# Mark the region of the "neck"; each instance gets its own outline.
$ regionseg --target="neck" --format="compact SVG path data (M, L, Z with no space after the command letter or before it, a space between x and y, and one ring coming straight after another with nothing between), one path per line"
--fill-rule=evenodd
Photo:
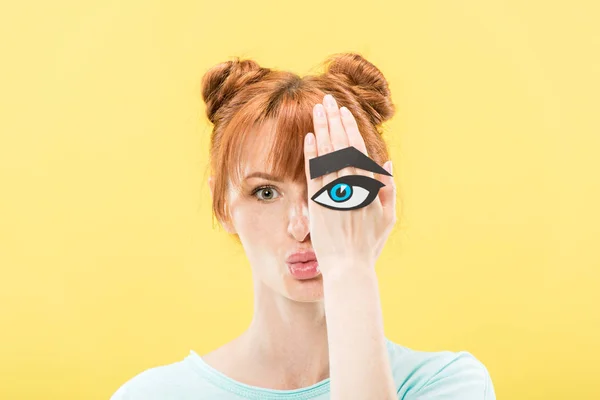
M256 282L255 291L254 315L250 326L240 339L244 351L257 367L283 385L289 387L307 387L329 377L329 361L326 320L323 301L313 302L297 302L284 297L267 287L261 282Z

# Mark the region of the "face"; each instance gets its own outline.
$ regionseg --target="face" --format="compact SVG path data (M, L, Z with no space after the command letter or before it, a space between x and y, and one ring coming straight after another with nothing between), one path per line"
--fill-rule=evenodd
M287 256L297 251L312 250L309 232L308 197L306 181L294 182L280 178L253 177L246 179L242 178L257 172L270 173L265 168L268 149L268 145L271 141L268 135L268 125L264 125L256 140L249 141L251 148L243 149L247 159L242 168L241 192L230 191L228 195L228 205L232 218L230 222L224 224L227 231L238 235L251 265L254 279L259 279L269 288L277 293L295 301L306 302L321 301L323 297L322 275L309 279L296 279L290 272L286 263Z

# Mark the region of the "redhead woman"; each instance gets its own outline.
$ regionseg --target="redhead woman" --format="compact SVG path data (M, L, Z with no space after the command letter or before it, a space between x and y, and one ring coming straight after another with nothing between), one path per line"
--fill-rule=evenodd
M114 394L112 400L193 399L220 399L293 400L310 399L363 400L426 399L495 400L494 388L487 369L477 358L465 351L428 352L409 349L386 338L374 266L396 221L396 188L386 145L381 136L381 124L395 115L387 80L374 65L355 52L330 56L322 75L300 77L296 74L264 68L253 61L236 59L216 65L203 76L202 93L208 118L214 126L210 146L211 174L209 181L214 213L225 230L239 241L251 264L254 292L254 313L250 325L239 337L201 356L192 350L181 361L144 370L123 384Z

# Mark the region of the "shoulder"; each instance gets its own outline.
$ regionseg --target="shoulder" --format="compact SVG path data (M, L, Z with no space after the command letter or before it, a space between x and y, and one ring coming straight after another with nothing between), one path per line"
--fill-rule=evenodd
M388 340L388 347L392 369L398 392L398 398L406 400L415 399L433 399L437 398L471 400L495 400L494 388L488 371L484 364L469 352L465 351L441 351L431 352L414 350L395 343Z
M209 395L214 388L197 372L189 361L189 356L186 359L169 364L153 367L143 371L134 376L121 385L113 394L109 400L147 400L172 398L183 399L199 399L198 394L204 394Z

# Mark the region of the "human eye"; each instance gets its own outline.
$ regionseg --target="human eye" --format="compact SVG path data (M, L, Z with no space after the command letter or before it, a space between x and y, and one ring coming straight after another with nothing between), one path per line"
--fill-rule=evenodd
M279 194L277 190L274 186L270 185L265 185L255 188L252 192L252 196L253 196L257 197L257 201L259 201L266 202L274 199L278 197L278 195L274 197L273 193L275 193ZM270 193L270 195L265 196L265 193ZM262 194L262 196L257 196L258 193Z
M324 207L336 210L351 210L361 208L370 204L376 197L381 187L385 186L381 181L362 175L350 175L340 177L323 187L312 196L311 199Z

